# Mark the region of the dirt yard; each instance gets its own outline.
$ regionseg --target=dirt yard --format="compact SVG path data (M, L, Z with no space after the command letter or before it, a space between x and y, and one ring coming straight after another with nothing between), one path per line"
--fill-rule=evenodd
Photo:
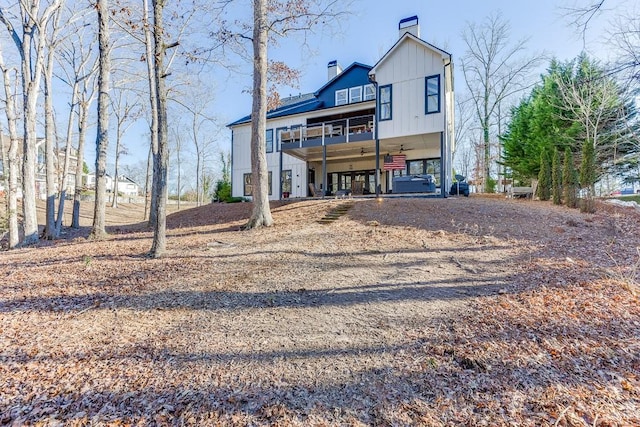
M138 207L123 206L123 221L111 222L109 239L99 242L85 240L86 230L66 234L66 239L0 254L0 425L105 425L452 426L464 425L507 426L640 426L640 307L638 298L640 275L640 210L602 205L591 215L541 202L472 197L443 199L313 200L273 204L274 228L240 231L250 211L250 204L213 204L170 214L167 257L157 260L144 257L152 244ZM317 221L344 204L348 213L325 224Z

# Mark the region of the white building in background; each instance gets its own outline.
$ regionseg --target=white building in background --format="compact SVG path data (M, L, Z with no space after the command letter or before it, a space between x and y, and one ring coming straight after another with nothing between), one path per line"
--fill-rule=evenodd
M119 176L118 178L117 189L114 183L114 178L107 174L105 177L106 179L106 188L108 193L112 193L116 192L120 195L130 197L138 196L140 192L140 188L139 185L129 178L125 176ZM86 189L95 189L96 181L96 175L92 173L85 175L85 184Z
M451 183L451 155L454 148L454 113L452 55L420 39L418 16L399 21L399 39L373 67L355 62L343 70L334 60L328 64L328 82L314 93L284 99L280 107L267 113L266 144L270 199L276 199L348 192L355 194L375 194L377 189L381 193L416 192L440 194L444 198ZM251 157L250 152L251 116L246 116L228 125L232 131L232 196L251 196Z

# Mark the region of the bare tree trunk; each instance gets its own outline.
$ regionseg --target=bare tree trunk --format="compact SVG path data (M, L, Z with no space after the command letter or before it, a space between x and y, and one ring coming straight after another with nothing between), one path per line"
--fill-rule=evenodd
M17 127L16 109L15 105L16 99L16 91L12 91L11 86L11 81L10 70L6 68L3 59L2 52L0 49L0 69L3 75L3 84L5 95L5 110L8 122L9 138L9 146L6 157L3 160L4 175L7 177L7 203L8 219L9 241L9 248L15 248L19 242L18 210L17 203L18 173L18 144L19 146ZM15 82L17 85L17 78Z
M46 214L45 229L43 237L48 240L52 240L56 238L55 203L56 199L57 167L58 159L55 158L57 154L55 148L57 142L55 125L52 88L53 78L54 57L56 45L56 40L61 15L58 9L55 14L51 37L47 47L47 54L43 69L44 85L45 131L46 195Z
M268 191L268 174L266 156L266 122L267 102L266 87L267 65L267 51L268 35L266 5L266 0L254 0L254 18L253 39L254 61L253 88L251 154L252 164L252 185L253 209L252 214L245 227L247 229L274 225L270 209Z
M91 238L97 239L102 238L106 235L105 221L106 199L106 166L108 142L109 112L110 52L110 44L108 0L98 0L99 43L98 114L98 121L96 145L96 160L95 164L96 172L95 206Z
M116 128L116 142L115 159L115 163L113 191L113 198L111 206L114 208L118 208L118 179L119 181L118 173L120 152L121 136L121 127L122 125L119 119Z
M6 27L16 46L21 57L21 75L23 95L23 107L24 111L23 126L24 135L23 144L22 182L23 196L24 234L23 244L27 245L39 242L36 203L36 185L37 136L36 132L37 104L43 67L46 30L49 20L53 14L60 6L60 0L54 0L40 13L40 2L36 0L20 2L20 13L22 33L22 39L5 14L4 8L0 8L0 20Z
M154 58L154 46L152 38L153 36L152 26L149 21L148 10L148 0L143 0L143 24L144 28L148 78L151 113L151 124L150 128L151 138L151 151L154 162L150 207L149 214L149 226L154 228L157 221L157 213L158 195L154 188L158 183L159 176L155 166L157 162L156 158L158 155L158 106L155 70L152 58Z
M64 163L60 183L61 188L59 194L58 209L55 227L55 236L59 237L61 230L64 213L64 208L67 191L67 184L69 173L71 150L72 146L71 137L74 121L74 112L78 99L78 87L79 83L75 80L72 90L72 97L68 120L66 135ZM75 186L79 185L77 182Z
M82 187L82 179L84 171L84 155L85 137L88 124L88 109L93 96L90 96L88 100L86 95L88 83L85 81L83 92L79 103L78 122L78 152L76 166L75 184L72 221L72 228L76 229L80 228L80 224L79 220L80 216L80 208Z
M146 219L149 214L150 205L149 200L149 192L152 185L151 166L152 168L152 148L150 144L149 151L147 161L147 166L145 184L145 202L144 219Z
M154 14L154 73L156 88L157 105L158 145L158 152L154 159L154 176L157 176L152 193L156 193L157 202L156 217L153 240L150 255L155 258L162 256L166 250L166 213L168 146L168 134L166 104L166 92L163 60L165 52L163 33L163 14L164 0L153 0Z

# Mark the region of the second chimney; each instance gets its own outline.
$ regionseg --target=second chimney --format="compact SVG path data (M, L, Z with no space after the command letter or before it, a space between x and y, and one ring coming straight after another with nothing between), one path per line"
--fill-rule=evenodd
M328 81L332 80L334 78L339 75L342 71L342 67L338 64L336 60L335 60L328 62Z
M408 32L417 37L420 38L420 30L418 16L414 16L402 19L399 23L399 37L401 37L407 32Z

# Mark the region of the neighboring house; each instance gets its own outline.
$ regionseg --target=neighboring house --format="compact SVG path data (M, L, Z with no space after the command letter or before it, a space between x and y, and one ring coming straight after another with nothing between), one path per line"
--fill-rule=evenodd
M46 170L45 147L45 139L38 139L36 144L37 150L36 175L36 194L39 199L46 200ZM75 178L78 155L77 148L71 147L70 151L68 172L66 181L63 188L65 189L68 195L73 195L75 190ZM59 149L54 149L55 154L54 162L55 170L58 180L62 180L66 151L66 146ZM56 191L60 190L56 185Z
M122 175L118 176L117 193L122 196L127 196L131 197L139 195L140 189L139 185L129 178ZM96 175L92 173L86 175L84 184L87 189L95 189L96 181ZM108 193L113 193L116 189L114 185L114 178L107 174L105 175L106 183L106 188Z
M303 197L320 194L332 195L348 192L355 194L376 194L376 183L380 192L437 192L444 197L451 183L451 155L453 148L453 66L450 54L420 39L418 19L416 16L399 21L400 39L373 67L355 62L342 71L336 60L328 63L328 82L314 93L284 99L280 107L267 113L266 144L270 198ZM247 116L228 125L232 131L232 196L251 196L251 117ZM435 185L419 185L424 179L406 177L418 175L422 178L434 178Z
M36 197L45 201L47 195L46 184L45 138L38 138L36 142L36 162L35 177ZM73 194L75 187L75 174L78 154L77 149L72 147L70 151L70 159L67 179L64 187L66 188L67 194ZM66 150L65 146L59 149L55 149L54 167L58 180L62 180ZM18 151L20 164L18 168L19 175L18 180L20 187L22 180L22 166L23 148L21 139ZM2 135L5 141L5 149L8 149L8 136ZM18 189L18 197L21 198L22 194L21 188ZM0 170L4 170L1 159L0 161ZM56 191L60 190L56 185Z

